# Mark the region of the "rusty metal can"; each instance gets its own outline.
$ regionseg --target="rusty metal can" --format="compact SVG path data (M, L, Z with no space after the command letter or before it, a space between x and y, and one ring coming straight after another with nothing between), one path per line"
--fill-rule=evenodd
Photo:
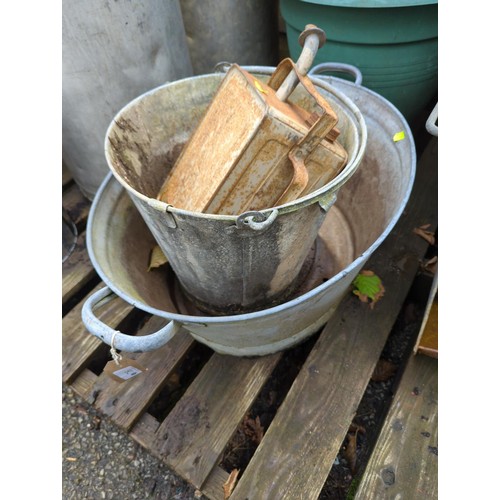
M326 99L321 96L307 76L303 76L290 59L285 59L278 66L268 82L265 83L233 64L220 85L205 114L164 182L158 198L176 208L215 214L237 215L245 211L260 210L289 202L314 191L331 181L347 165L347 152L336 139L340 132L335 126L338 121L337 115ZM310 112L287 99L294 89L290 87L284 95L280 91L291 71L295 73L297 82L307 91L319 112Z

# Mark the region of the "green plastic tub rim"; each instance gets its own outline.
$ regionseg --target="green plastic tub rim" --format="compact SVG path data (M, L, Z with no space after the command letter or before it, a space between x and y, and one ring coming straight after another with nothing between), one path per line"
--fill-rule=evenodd
M413 122L437 93L438 67L438 9L437 0L280 0L280 9L286 28L288 46L292 59L297 58L301 48L297 38L307 23L315 24L326 33L326 43L318 52L315 62L319 64L332 61L356 66L362 72L364 85L386 98L398 108L409 122Z
M361 8L383 8L406 7L426 5L434 4L438 3L438 0L299 0L305 3L309 3L327 6Z

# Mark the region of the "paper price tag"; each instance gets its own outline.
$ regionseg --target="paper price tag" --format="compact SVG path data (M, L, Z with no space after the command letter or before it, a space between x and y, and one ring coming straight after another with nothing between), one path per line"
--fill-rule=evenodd
M116 376L124 380L127 380L134 377L139 374L143 372L135 367L129 366L117 370L112 373Z
M118 364L113 360L108 362L103 370L109 377L118 382L124 382L133 378L141 374L147 370L134 360L122 358Z

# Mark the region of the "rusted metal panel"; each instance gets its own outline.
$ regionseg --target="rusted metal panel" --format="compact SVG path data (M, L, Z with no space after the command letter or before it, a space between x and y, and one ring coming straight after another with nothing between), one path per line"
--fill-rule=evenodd
M158 196L160 200L181 209L216 214L237 215L248 210L260 210L290 202L319 188L331 181L347 165L347 152L336 139L340 131L334 128L338 120L337 115L326 100L322 98L308 78L301 75L290 59L284 59L276 69L267 84L236 65L232 66L214 96L202 120L167 177ZM297 78L322 112L312 113L295 104L280 100L277 93L291 71Z

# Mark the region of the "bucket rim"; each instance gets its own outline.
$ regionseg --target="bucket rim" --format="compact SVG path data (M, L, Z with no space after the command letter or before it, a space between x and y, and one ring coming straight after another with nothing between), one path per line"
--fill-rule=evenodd
M295 211L316 203L322 204L322 200L329 200L354 174L362 161L366 148L368 132L364 118L359 109L349 97L316 78L311 76L313 83L340 100L354 116L358 135L358 146L354 156L349 158L348 163L336 177L320 188L305 196L284 204L257 210L261 213L268 216L273 212L277 211L279 215ZM183 216L222 221L236 222L238 218L243 217L245 213L234 215L211 214L186 210L147 196L130 186L114 168L110 152L110 145L109 136L120 116L139 102L165 88L179 85L196 80L217 77L223 78L225 72L219 71L185 78L166 83L149 90L133 99L117 112L110 123L105 134L104 148L106 161L109 169L118 182L130 193L154 209L164 213L166 211ZM276 68L271 66L241 66L248 71L266 76L273 73Z

